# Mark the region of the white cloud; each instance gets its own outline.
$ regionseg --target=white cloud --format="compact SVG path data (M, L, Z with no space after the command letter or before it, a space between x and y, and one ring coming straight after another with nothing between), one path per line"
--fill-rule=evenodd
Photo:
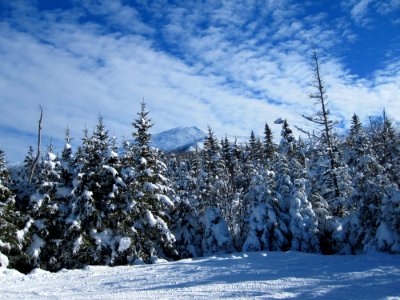
M359 1L355 3L350 12L352 17L357 24L361 25L365 25L369 23L370 19L367 17L370 3L373 1L371 0L359 0Z
M377 20L377 16L383 16L387 19L391 19L394 24L398 18L397 16L400 9L400 0L345 0L341 2L344 9L349 11L350 16L355 23L360 26L369 27Z
M211 5L185 3L180 6L147 6L150 21L145 24L137 9L126 7L118 1L101 5L93 1L86 1L84 8L90 12L104 18L106 23L99 24L90 19L85 24L77 21L86 11L80 7L74 8L74 13L67 11L40 12L24 7L15 10L13 18L0 23L0 57L2 64L0 71L0 99L4 117L0 121L1 136L0 143L11 160L20 160L30 144L34 145L39 103L45 108L44 131L48 141L50 136L62 139L65 127L69 125L73 137L78 141L85 124L92 130L100 112L103 116L111 135L130 138L131 122L139 108L139 103L144 97L155 123L154 132L174 127L195 125L204 129L209 125L222 137L225 133L243 136L254 130L261 134L267 120L279 135L280 127L271 123L279 117L287 118L289 122L305 128L309 125L299 114L314 111L313 102L307 99L308 85L312 79L311 48L315 45L322 45L321 54L329 52L330 47L341 44L347 37L341 37L339 32L331 28L324 15L311 16L304 21L298 15L303 12L299 6L280 1L270 1L263 5L229 1ZM400 93L399 67L392 64L380 72L371 80L362 80L352 76L338 60L328 55L322 55L322 71L325 76L334 117L349 119L355 110L365 116L390 107L390 116L400 115L400 106L392 100ZM20 132L21 139L18 143L16 134L10 134L10 129ZM122 30L112 30L116 26ZM166 44L160 48L159 42Z
M386 15L400 11L400 0L386 0L382 1L378 1L377 5L377 9L378 13L383 14L381 15Z

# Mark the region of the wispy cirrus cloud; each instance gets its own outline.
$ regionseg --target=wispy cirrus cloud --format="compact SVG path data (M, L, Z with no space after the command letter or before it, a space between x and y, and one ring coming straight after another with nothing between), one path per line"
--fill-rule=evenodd
M373 22L377 21L377 16L382 15L386 17L391 19L391 21L395 23L399 21L398 13L400 10L400 0L352 0L350 1L342 1L342 7L347 10L348 10L351 17L356 24L360 26L372 26Z
M243 136L254 130L261 135L265 122L272 123L277 117L285 117L291 123L305 128L309 126L300 114L314 111L313 103L307 99L312 73L311 51L315 46L321 55L322 69L328 88L334 119L347 120L362 107L361 116L377 113L384 107L390 107L390 116L400 115L400 106L394 100L400 91L399 66L390 61L367 80L353 75L341 58L337 57L334 49L355 38L351 29L343 19L331 19L326 12L309 13L306 8L290 1L267 1L263 3L248 1L212 1L205 3L186 1L176 4L166 4L160 1L129 6L121 1L103 3L95 1L74 2L68 9L44 10L17 0L5 15L0 25L0 58L3 62L0 71L0 99L5 116L0 120L0 143L12 161L21 160L29 144L34 144L39 103L45 108L44 132L47 143L51 136L59 146L66 126L70 127L73 136L78 140L85 125L92 130L100 112L103 116L111 134L120 137L130 137L131 130L130 123L139 107L139 102L145 98L155 123L154 132L174 127L195 125L203 129L210 124L220 137L226 133ZM281 128L277 127L274 133L279 134Z

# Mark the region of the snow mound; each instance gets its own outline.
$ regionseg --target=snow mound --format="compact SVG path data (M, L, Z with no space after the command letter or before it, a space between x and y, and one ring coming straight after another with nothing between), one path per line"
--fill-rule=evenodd
M0 252L0 268L7 268L9 264L9 262L8 257L4 255L4 254Z

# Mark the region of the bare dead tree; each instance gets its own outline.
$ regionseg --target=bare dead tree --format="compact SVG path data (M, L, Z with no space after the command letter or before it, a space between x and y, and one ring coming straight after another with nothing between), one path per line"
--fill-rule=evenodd
M41 133L42 127L43 111L42 106L39 106L40 110L40 115L38 123L38 130L37 147L37 151L36 156L32 164L31 170L30 172L29 183L31 183L34 175L34 173L40 157L41 147Z
M335 171L337 164L334 151L333 132L332 132L335 122L330 119L329 116L330 113L328 108L328 104L325 85L321 76L320 70L320 66L317 54L315 49L313 53L314 67L314 82L312 85L316 90L316 92L309 95L309 98L315 100L315 104L320 106L320 110L315 114L310 116L302 115L304 118L320 127L322 127L321 131L322 137L322 143L325 145L330 163L330 174L332 182L333 182L334 194L335 197L339 197L340 193L337 175L336 175Z

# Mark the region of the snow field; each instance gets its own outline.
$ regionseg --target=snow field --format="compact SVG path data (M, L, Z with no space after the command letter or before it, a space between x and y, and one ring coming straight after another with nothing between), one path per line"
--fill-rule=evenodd
M148 265L123 266L119 267L90 266L82 270L62 270L56 274L36 269L28 275L24 275L14 270L0 268L0 299L7 299L210 299L226 298L239 299L400 299L400 256L381 253L353 256L327 256L294 252L255 252L253 253L240 253Z

